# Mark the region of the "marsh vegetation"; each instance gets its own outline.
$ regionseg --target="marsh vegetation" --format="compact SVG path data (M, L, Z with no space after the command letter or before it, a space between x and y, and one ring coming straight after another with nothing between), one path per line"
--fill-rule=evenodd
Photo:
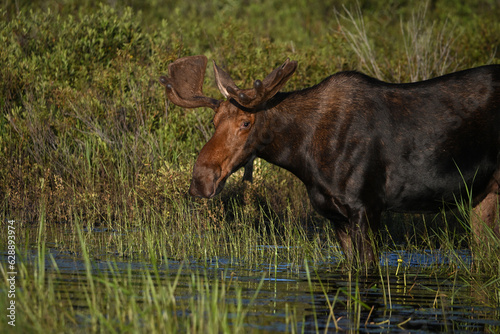
M195 157L212 132L212 110L187 110L169 104L157 79L172 61L182 56L203 54L228 69L238 85L247 86L290 57L300 64L285 91L312 86L330 74L343 70L357 70L384 80L395 82L415 81L475 66L498 62L497 48L500 43L499 8L495 1L484 0L470 4L452 0L422 1L360 1L358 5L338 0L311 4L305 1L170 1L166 6L154 1L128 0L123 3L75 1L5 1L0 11L0 224L1 280L7 282L8 224L13 220L15 228L16 266L16 327L1 313L0 328L25 332L175 332L250 332L324 332L328 329L379 330L498 331L500 327L500 242L492 236L478 249L470 249L471 234L468 226L469 205L458 198L459 209L434 215L387 215L378 243L381 260L370 276L347 268L330 224L311 209L304 186L289 173L257 159L252 184L240 182L241 172L232 177L221 196L209 201L189 198L187 192ZM208 71L204 89L207 96L220 96ZM0 308L5 311L10 299L2 284L0 291ZM445 210L458 203L442 203Z

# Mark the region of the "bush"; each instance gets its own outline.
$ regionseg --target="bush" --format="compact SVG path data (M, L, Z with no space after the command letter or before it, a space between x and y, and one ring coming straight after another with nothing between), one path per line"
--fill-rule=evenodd
M240 86L250 86L254 79L261 78L288 57L299 61L298 70L285 89L299 89L315 84L335 71L356 69L392 81L404 81L422 79L454 70L497 61L496 50L499 40L498 8L486 0L472 7L452 1L433 1L423 12L420 2L361 1L359 7L345 7L334 1L317 3L272 1L240 2L220 0L204 1L171 1L168 6L158 6L157 2L129 0L128 6L91 5L86 2L7 2L0 14L0 78L0 159L0 174L3 217L32 221L38 219L42 211L52 221L72 220L73 213L83 211L93 220L100 221L133 216L143 208L157 207L158 212L173 212L178 201L190 201L185 196L195 155L210 135L212 111L208 110L184 110L168 103L157 79L177 57L203 53L228 70ZM281 196L267 206L259 189L250 187L249 198L260 199L253 204L277 209L284 203L303 203L304 189L292 175L271 169L265 176ZM209 67L204 88L206 95L221 98ZM293 189L303 189L292 193L285 191L291 185ZM287 210L284 206L277 216L285 216ZM312 209L302 210L300 215L307 216Z

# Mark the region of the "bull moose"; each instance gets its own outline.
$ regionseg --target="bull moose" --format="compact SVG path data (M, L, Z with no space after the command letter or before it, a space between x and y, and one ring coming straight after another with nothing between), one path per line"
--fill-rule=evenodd
M332 222L346 257L364 262L374 262L375 254L368 233L378 228L382 211L414 213L436 212L443 207L443 203L454 203L459 196L472 199L474 208L471 221L473 232L480 232L484 223L498 232L499 220L498 207L500 187L500 65L490 65L462 71L419 82L399 84L383 82L357 72L341 72L328 77L315 86L292 92L279 92L296 70L297 62L288 59L262 80L256 80L250 89L239 89L230 76L214 63L216 84L226 101L203 96L202 88L207 62L206 56L191 56L178 59L168 66L169 76L161 76L160 80L170 101L179 106L187 108L208 107L214 110L215 133L202 149L195 163L189 194L210 199L220 192L229 176L258 157L290 171L305 184L313 208Z

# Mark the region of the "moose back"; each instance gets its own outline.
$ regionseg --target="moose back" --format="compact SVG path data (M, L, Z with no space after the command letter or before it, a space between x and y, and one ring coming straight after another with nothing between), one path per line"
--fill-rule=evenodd
M500 66L492 65L466 70L419 82L402 84L385 83L356 72L343 72L332 75L313 87L291 92L278 92L296 70L297 62L287 60L262 80L256 80L251 89L240 89L227 73L214 64L216 84L226 100L219 100L204 96L202 87L207 61L205 55L180 58L169 65L169 76L159 77L168 97L173 103L185 108L210 107L215 111L214 121L215 132L200 152L194 167L190 195L209 198L218 194L231 174L259 157L292 172L305 184L313 207L332 222L347 258L373 262L376 257L369 237L370 231L378 229L382 211L423 213L437 211L446 203L453 203L460 197L472 199L474 207L471 221L473 234L481 234L484 224L498 232L499 221L498 208L500 181Z

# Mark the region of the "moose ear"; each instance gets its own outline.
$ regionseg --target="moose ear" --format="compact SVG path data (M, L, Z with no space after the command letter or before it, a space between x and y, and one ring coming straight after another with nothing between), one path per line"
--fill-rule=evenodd
M162 75L159 79L160 83L165 87L168 98L175 104L186 108L209 107L214 109L221 103L218 100L204 96L202 89L207 62L207 58L202 55L181 58L168 65L169 77Z
M239 89L236 85L232 79L225 71L218 67L214 60L213 60L215 79L218 87L220 91L225 97L227 99L229 99L233 93L239 90Z

